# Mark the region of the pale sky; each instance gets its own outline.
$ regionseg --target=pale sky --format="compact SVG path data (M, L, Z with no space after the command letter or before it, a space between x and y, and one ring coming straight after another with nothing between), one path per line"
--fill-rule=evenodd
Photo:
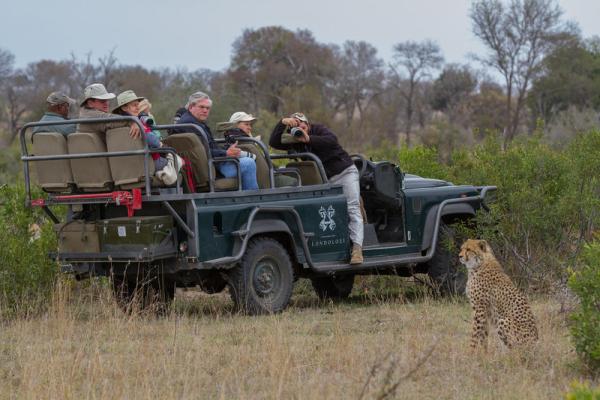
M293 30L301 28L310 30L318 42L342 45L345 40L365 41L377 47L379 56L386 62L391 61L392 46L401 41L432 39L439 44L447 62L469 63L468 53L483 54L484 48L472 33L468 16L471 0L368 0L256 0L252 1L228 0L148 0L144 1L112 0L97 1L77 0L29 1L0 0L0 47L13 53L17 68L42 59L60 60L70 58L71 52L81 59L91 52L93 61L113 50L119 63L129 65L139 64L148 69L163 67L175 68L223 70L229 65L233 41L240 36L244 28L254 28L277 25ZM565 19L578 22L584 37L600 35L600 0L559 0Z

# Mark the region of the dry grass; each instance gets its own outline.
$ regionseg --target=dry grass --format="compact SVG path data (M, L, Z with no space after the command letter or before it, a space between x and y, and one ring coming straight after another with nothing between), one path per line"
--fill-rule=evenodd
M579 379L575 355L569 340L564 314L559 313L559 304L549 299L533 301L533 309L539 323L541 338L536 348L523 356L500 347L496 338L487 353L471 353L468 349L470 310L465 302L437 301L422 295L412 299L394 295L386 299L359 294L343 304L319 303L312 294L296 293L292 307L282 314L263 317L248 317L232 313L230 300L225 295L203 296L198 299L179 299L174 311L166 318L123 315L108 297L106 289L97 287L66 296L68 290L60 289L49 313L43 317L13 321L0 328L0 398L269 398L338 399L342 398L529 399L560 398L573 380Z

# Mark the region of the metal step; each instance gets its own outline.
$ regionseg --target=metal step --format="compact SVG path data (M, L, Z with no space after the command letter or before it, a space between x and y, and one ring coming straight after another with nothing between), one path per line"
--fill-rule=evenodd
M354 271L356 272L367 271L383 267L403 267L415 263L424 261L425 257L418 253L411 253L411 254L377 257L364 257L364 261L362 264L354 265L342 262L322 262L314 263L313 268L315 272L326 274L332 274L338 272L347 272Z

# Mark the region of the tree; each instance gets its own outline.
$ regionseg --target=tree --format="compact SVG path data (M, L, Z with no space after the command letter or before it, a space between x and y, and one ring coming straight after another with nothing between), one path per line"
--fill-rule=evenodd
M465 114L465 108L471 96L477 87L477 78L472 70L467 66L460 66L455 64L451 64L446 66L437 79L433 82L431 104L433 110L442 111L447 114L451 123L455 122L459 116Z
M13 68L14 60L14 55L8 51L0 48L0 84L9 77L12 72Z
M275 25L254 30L245 29L242 36L235 41L229 75L234 84L234 88L247 99L249 109L257 110L264 109L277 114L287 109L287 104L297 96L296 91L308 86L313 87L324 97L326 88L330 86L330 82L334 74L333 52L331 47L317 43L310 31L305 30L291 31Z
M560 22L562 11L554 0L513 0L506 6L499 0L477 0L473 3L470 13L474 33L490 51L487 56L479 59L482 63L495 69L500 73L504 80L506 95L505 105L507 118L504 125L505 144L512 140L518 128L528 89L533 78L538 71L543 58L561 38L564 30Z
M397 76L397 80L392 82L397 86L405 100L405 125L406 143L409 147L411 143L410 137L412 129L415 105L419 82L424 78L429 76L432 71L438 69L443 62L443 58L439 45L429 40L418 43L413 41L408 41L396 44L394 47L393 62L391 66L392 70ZM399 68L403 68L407 72L406 87L402 86L398 83L403 80Z
M542 66L542 72L533 82L528 98L528 102L536 117L543 119L546 125L551 122L553 116L572 107L581 110L588 108L596 110L600 109L600 56L599 39L584 41L578 38L574 38L571 42L556 48L543 59Z
M337 71L334 83L334 110L344 109L346 116L346 125L350 126L357 111L359 123L362 127L364 111L369 108L375 96L382 92L384 78L383 61L377 57L377 49L366 42L346 41L341 50L336 49L336 61Z

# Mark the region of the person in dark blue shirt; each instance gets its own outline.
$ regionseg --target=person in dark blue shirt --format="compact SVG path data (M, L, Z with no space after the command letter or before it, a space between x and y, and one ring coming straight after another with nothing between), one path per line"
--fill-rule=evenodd
M196 92L190 96L186 105L186 110L181 116L176 124L195 124L202 128L206 134L212 157L233 157L238 158L241 174L242 190L254 190L258 189L255 160L249 157L243 157L240 149L236 143L231 144L226 150L220 147L215 141L211 131L206 123L212 106L212 101L208 95L202 92ZM225 178L233 178L237 176L237 167L235 162L221 162L216 164L218 170ZM184 128L178 129L176 128L171 131L171 134L183 133L189 130Z

